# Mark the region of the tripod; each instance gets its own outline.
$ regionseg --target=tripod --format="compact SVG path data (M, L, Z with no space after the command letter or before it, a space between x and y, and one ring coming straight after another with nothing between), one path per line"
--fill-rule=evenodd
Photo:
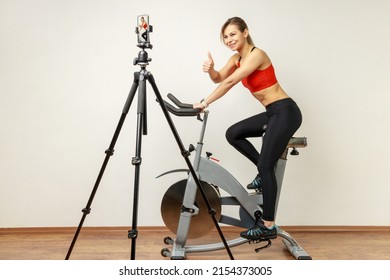
M139 187L140 177L140 169L142 161L141 153L142 135L147 135L147 121L146 117L147 113L146 98L146 80L148 80L152 87L176 141L183 157L187 163L190 173L204 200L210 215L231 260L234 260L233 256L226 241L215 216L216 212L211 206L199 179L189 159L190 152L185 149L171 118L155 82L153 75L145 69L151 60L148 57L148 53L144 50L147 48L153 48L151 44L147 42L138 44L141 49L133 64L141 67L140 71L134 73L134 80L125 104L118 124L109 147L105 152L106 155L94 186L88 201L86 207L82 210L83 214L65 259L69 259L86 217L91 211L91 205L109 160L114 153L114 148L124 122L137 90L138 89L137 123L136 140L136 154L132 159L132 163L135 167L133 205L132 228L128 232L128 238L131 239L131 260L135 260L136 248L136 240L138 236L137 222L138 216ZM187 109L187 113L196 115L200 111L196 109Z

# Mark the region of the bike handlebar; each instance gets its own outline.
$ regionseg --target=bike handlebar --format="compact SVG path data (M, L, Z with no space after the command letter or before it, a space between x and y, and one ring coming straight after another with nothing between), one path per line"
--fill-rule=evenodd
M201 111L201 109L200 108L196 108L194 109L192 104L188 104L180 102L175 96L170 93L166 96L179 108L177 108L173 106L169 103L163 99L165 106L169 112L177 116L194 116L198 115Z

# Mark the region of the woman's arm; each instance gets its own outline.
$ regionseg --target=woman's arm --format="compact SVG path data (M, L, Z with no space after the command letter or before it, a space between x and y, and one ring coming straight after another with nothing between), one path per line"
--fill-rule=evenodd
M241 61L241 64L239 68L235 68L235 57L233 56L223 68L219 72L220 77L221 81L217 88L206 98L204 100L203 105L199 103L201 105L196 108L205 108L204 104L208 105L220 98L228 92L231 88L258 68L266 61L267 57L265 53L259 49L255 49L255 50L246 56L245 60ZM234 68L230 65L234 64Z
M232 56L228 61L225 66L218 71L214 69L214 61L209 51L208 53L208 58L203 64L203 71L209 74L211 80L215 83L219 83L225 79L232 73L233 73L236 68L236 63L234 62L238 59L236 55Z

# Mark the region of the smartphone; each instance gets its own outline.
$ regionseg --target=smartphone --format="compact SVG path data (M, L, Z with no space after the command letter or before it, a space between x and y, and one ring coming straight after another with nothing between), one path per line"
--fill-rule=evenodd
M149 36L149 27L150 29L149 22L149 15L141 15L137 17L138 38L138 43L150 43Z

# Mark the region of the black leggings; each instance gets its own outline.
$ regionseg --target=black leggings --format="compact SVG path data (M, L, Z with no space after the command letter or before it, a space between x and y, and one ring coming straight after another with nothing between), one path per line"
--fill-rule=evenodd
M300 126L302 122L302 116L299 108L295 102L290 98L286 98L275 102L266 107L266 112L261 113L243 120L229 127L226 133L226 138L230 144L257 166L258 171L262 179L263 193L263 219L269 221L275 221L275 209L277 193L277 184L275 174L275 166L278 160L286 148L290 139ZM246 138L252 137L262 137L263 139L260 153Z

